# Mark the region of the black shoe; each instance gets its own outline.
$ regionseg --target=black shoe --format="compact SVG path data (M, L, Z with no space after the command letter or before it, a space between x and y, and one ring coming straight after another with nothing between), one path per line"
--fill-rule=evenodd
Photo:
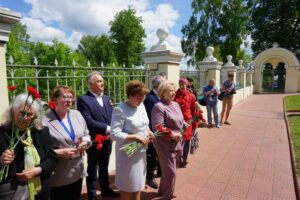
M104 197L119 197L120 195L120 194L116 192L111 189L102 193L101 191L101 196Z
M151 188L156 189L158 188L158 185L156 181L154 180L156 179L150 179L152 180L148 180L147 179L146 184L150 186Z
M186 168L186 166L188 163L186 160L181 162L180 161L179 168Z

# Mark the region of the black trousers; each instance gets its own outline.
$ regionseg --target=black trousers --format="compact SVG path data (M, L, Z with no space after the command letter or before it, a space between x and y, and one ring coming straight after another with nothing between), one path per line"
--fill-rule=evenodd
M53 187L51 188L50 199L53 200L80 200L81 195L82 183L82 178L80 178L80 179L73 183L66 185L58 187Z
M156 151L154 148L153 144L148 144L148 148L146 152L147 156L147 171L146 178L147 180L151 180L155 177L154 172L157 166L159 172L160 170L159 163Z
M94 146L88 149L87 154L88 163L87 170L88 175L86 179L87 187L87 192L88 198L89 200L93 200L96 198L97 182L97 172L98 170L99 184L101 189L101 193L106 193L110 190L109 183L109 177L108 170L109 160L111 152L111 141L107 141L103 144L103 148L100 150L96 150Z

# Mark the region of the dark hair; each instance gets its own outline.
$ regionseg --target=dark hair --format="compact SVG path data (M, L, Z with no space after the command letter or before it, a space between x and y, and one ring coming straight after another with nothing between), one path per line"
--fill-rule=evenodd
M129 81L126 85L126 91L127 97L139 95L146 95L148 93L148 89L146 87L144 83L138 80L133 80Z
M74 94L75 95L73 90L70 87L62 85L58 85L60 86L57 86L52 90L51 101L55 101L55 99L59 97L61 94L62 96L62 91L66 91L72 94L74 98Z
M189 82L193 82L193 79L189 77L186 77L186 78Z
M234 74L228 74L228 77L234 77Z

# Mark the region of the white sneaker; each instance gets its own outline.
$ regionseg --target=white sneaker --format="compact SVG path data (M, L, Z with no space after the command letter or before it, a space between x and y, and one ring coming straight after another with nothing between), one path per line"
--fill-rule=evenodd
M216 128L220 128L220 124L219 126L217 123Z

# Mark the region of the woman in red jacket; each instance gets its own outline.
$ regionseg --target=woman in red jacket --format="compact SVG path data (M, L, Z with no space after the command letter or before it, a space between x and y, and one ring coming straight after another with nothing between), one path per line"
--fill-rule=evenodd
M195 115L196 111L196 107L195 100L196 102L194 95L190 92L189 91L187 87L188 83L187 79L183 78L182 77L179 81L179 88L176 92L175 98L174 99L179 105L183 114L184 118L185 121L188 122ZM185 132L183 136L184 140L183 141L183 149L182 162L180 163L180 167L185 167L187 164L188 152L189 154L190 141L193 135L193 131L197 128L197 123L193 123Z

